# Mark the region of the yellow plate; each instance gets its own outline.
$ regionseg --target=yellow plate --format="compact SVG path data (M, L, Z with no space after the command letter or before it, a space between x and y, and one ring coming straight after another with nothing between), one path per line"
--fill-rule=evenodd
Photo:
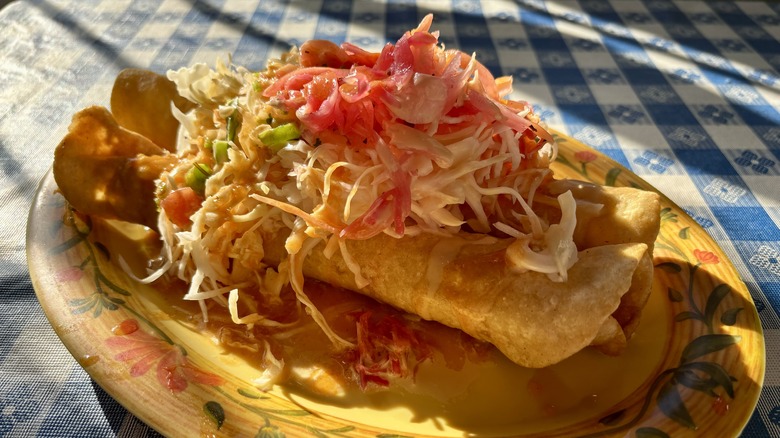
M27 254L31 278L43 310L64 344L95 381L136 416L160 432L170 436L326 436L353 437L501 435L544 436L737 436L749 419L758 400L765 369L765 352L761 325L749 292L722 251L698 224L667 198L662 201L662 227L656 243L654 291L628 351L615 359L588 350L548 369L537 371L505 366L471 373L471 385L454 386L461 378L455 373L438 386L450 389L450 401L394 394L364 398L354 405L313 400L281 387L264 394L251 385L260 371L237 357L224 353L212 339L187 324L187 315L164 291L135 283L118 266L118 258L126 252L144 252L133 236L70 214L50 173L43 181L31 210L28 226ZM588 180L600 184L654 189L631 172L605 156L569 138L558 136L561 153L555 168L558 176Z

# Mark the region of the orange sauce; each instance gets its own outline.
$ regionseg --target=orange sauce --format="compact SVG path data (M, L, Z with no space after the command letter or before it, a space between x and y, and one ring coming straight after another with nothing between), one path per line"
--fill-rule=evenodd
M100 360L100 356L98 355L86 355L78 359L78 363L84 368L86 368L99 362Z

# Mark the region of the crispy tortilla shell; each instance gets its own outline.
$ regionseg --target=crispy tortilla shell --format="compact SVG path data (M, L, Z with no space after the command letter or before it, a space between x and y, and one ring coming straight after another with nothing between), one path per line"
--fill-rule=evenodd
M354 276L340 254L325 257L323 243L313 249L305 259L303 269L306 276L338 286L357 291L407 312L460 329L476 338L492 343L511 360L522 366L537 368L554 364L593 344L605 323L614 327L610 319L619 306L621 298L630 288L633 275L647 249L646 245L639 243L595 247L580 252L578 261L569 271L569 281L561 283L551 281L546 275L534 272L516 272L505 263L505 251L512 239L493 239L493 243L477 242L481 236L467 235L447 238L424 234L398 239L383 234L363 241L347 241L347 247L351 256L360 262L361 274L369 280L369 285L361 288L356 285ZM276 264L285 257L283 239L278 237L268 240L264 246L267 262ZM451 260L443 261L434 254L436 246L443 244L458 250ZM440 275L430 275L431 269L441 269Z
M595 216L579 210L577 216L578 225L575 230L574 241L580 249L616 243L640 242L649 246L651 252L660 227L660 198L657 193L629 187L619 187L601 186L586 182L574 180L558 180L547 186L551 193L556 196L570 190L575 199L603 205L601 212Z
M653 281L653 264L652 260L654 243L660 228L660 197L657 193L628 187L618 187L602 186L575 180L559 180L549 185L549 190L555 194L571 190L575 199L601 205L603 206L598 214L594 215L582 210L578 210L574 239L579 250L603 245L629 243L644 243L649 247L633 275L631 289L621 298L621 304L612 316L622 329L610 339L603 336L594 345L606 354L619 354L626 345L639 324L642 311L651 294Z
M172 152L176 149L179 122L173 115L171 109L171 103L183 112L187 112L194 105L178 94L175 84L166 77L147 70L132 68L121 70L116 79L112 91L110 100L111 112L119 124L125 128L144 136L163 149Z
M167 153L147 138L121 127L105 107L93 106L74 114L68 133L55 149L53 175L62 194L74 208L83 213L111 219L117 219L156 228L158 214L154 198L155 182L164 169L169 168L175 163L176 157Z

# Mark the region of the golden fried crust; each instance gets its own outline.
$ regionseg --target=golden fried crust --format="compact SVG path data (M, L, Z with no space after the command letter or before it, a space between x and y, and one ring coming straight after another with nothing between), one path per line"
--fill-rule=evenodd
M549 185L550 192L556 195L571 189L574 199L603 205L601 212L594 216L589 216L582 211L578 211L577 216L578 225L575 230L574 240L579 249L583 249L603 245L619 243L646 243L652 254L653 245L660 228L660 196L654 192L628 187L618 187L600 186L585 182L573 180L559 180Z
M175 163L176 157L171 155L143 136L120 127L105 107L93 106L80 111L74 116L68 133L56 148L53 169L54 177L62 194L75 209L83 213L105 218L118 219L155 228L157 221L157 210L154 200L155 181L162 171Z
M619 338L630 339L639 324L642 311L652 291L653 277L653 247L660 228L660 197L657 193L634 188L601 186L573 180L561 180L551 184L551 189L555 194L559 191L571 190L575 199L603 205L601 212L597 215L591 217L580 210L574 237L577 248L582 249L611 244L626 243L644 243L649 247L633 276L631 287L621 300L621 304L613 316L623 329L621 335L597 344L601 351L608 354L618 354L621 350L616 345L625 345L626 341Z
M179 124L173 115L171 109L172 103L183 112L187 112L194 104L186 100L178 94L175 84L164 76L144 69L127 68L121 71L115 80L110 100L111 112L121 126L144 136L160 147L173 153L176 148Z
M600 246L580 252L578 262L568 271L569 279L566 283L552 282L547 275L534 272L518 272L506 265L504 253L512 239L501 239L489 244L475 242L478 238L472 235L451 238L429 235L421 235L397 239L383 234L367 240L347 242L349 253L360 262L361 274L369 280L369 285L361 289L356 286L353 275L339 254L334 254L329 260L322 252L324 245L317 246L306 258L303 269L306 276L357 291L410 313L460 329L474 337L491 343L513 361L523 366L536 368L551 365L572 355L591 344L620 303L622 297L630 288L633 274L648 247L642 243ZM442 239L462 239L456 258L442 265L441 280L432 286L428 273L432 263L438 262L432 254L435 246L441 244ZM266 260L272 263L284 256L277 237L266 242Z

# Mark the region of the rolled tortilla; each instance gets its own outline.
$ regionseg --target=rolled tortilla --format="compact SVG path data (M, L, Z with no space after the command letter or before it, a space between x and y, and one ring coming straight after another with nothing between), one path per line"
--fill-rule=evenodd
M641 313L652 291L653 274L652 247L660 226L659 197L656 193L632 188L605 187L575 180L561 180L552 184L550 190L556 195L570 189L576 199L603 206L595 213L584 209L579 212L575 236L580 260L570 269L567 283L552 282L546 275L531 272L517 273L506 265L504 252L513 239L497 239L464 234L455 238L427 235L398 239L383 235L364 241L347 241L349 254L360 263L361 273L370 282L368 287L358 288L353 275L339 254L327 259L319 245L307 257L303 267L306 276L359 292L403 310L462 330L479 339L492 343L513 361L528 367L543 367L557 362L588 346L594 346L604 353L614 355L622 352L639 324ZM266 261L275 265L286 257L282 236L275 236L265 243Z
M121 127L105 107L93 106L82 110L74 115L67 134L55 149L53 169L54 178L63 195L74 208L83 213L140 224L155 228L158 214L154 196L156 182L163 170L171 168L177 160L176 156L167 152L142 135Z
M569 279L566 283L553 282L544 274L533 272L517 272L505 262L505 252L512 239L493 239L465 234L455 237L444 237L425 234L397 239L383 234L367 240L346 242L350 256L360 261L361 273L369 282L368 286L358 288L353 274L339 253L328 258L323 254L324 244L319 245L306 256L303 268L305 276L361 293L405 311L462 330L476 338L493 344L511 360L522 366L537 368L554 364L576 353L592 343L604 325L619 306L621 298L630 288L633 275L648 246L642 243L599 246L580 252L578 262L568 271ZM280 236L267 241L264 245L267 263L277 264L286 257ZM437 251L444 244L450 251ZM447 254L443 260L440 254Z
M361 266L361 274L369 280L369 286L361 289L355 284L354 275L338 255L328 259L322 255L322 244L308 255L304 267L304 275L362 293L406 311L462 330L477 338L493 343L513 361L528 367L541 367L557 362L588 346L594 346L604 353L614 355L622 352L639 324L641 313L652 291L653 274L652 247L660 226L659 197L656 193L632 188L605 187L574 180L564 180L553 183L551 191L571 191L576 199L603 206L598 212L579 211L574 240L580 250L580 261L572 267L567 283L554 283L543 274L514 272L505 265L504 250L513 240L464 235L458 238L424 235L401 239L381 235L368 240L347 242L348 252ZM266 261L275 265L284 259L283 237L275 236L265 243ZM561 307L550 307L541 296L546 296ZM628 258L620 252L629 247L634 248ZM517 309L505 301L523 303Z
M660 196L654 192L628 187L617 187L601 186L586 182L574 180L557 180L546 187L554 197L569 190L577 201L583 201L604 205L596 215L578 208L577 217L578 224L575 230L574 239L579 249L618 243L645 243L652 253L653 246L660 227Z
M622 296L618 307L603 325L599 334L590 345L609 355L619 355L627 346L629 340L632 336L640 323L642 311L652 291L653 277L653 269L652 256L649 250L643 254L631 279L631 288Z
M623 350L639 324L642 311L652 291L653 275L653 247L660 228L660 197L657 193L634 188L602 186L575 180L557 180L547 187L554 196L570 189L575 199L603 206L598 213L593 214L584 209L578 210L574 239L579 250L603 245L629 243L643 243L649 246L633 275L631 288L621 299L620 305L612 317L622 330L617 331L604 328L605 332L592 344L607 354L618 354ZM607 333L613 334L610 338Z

